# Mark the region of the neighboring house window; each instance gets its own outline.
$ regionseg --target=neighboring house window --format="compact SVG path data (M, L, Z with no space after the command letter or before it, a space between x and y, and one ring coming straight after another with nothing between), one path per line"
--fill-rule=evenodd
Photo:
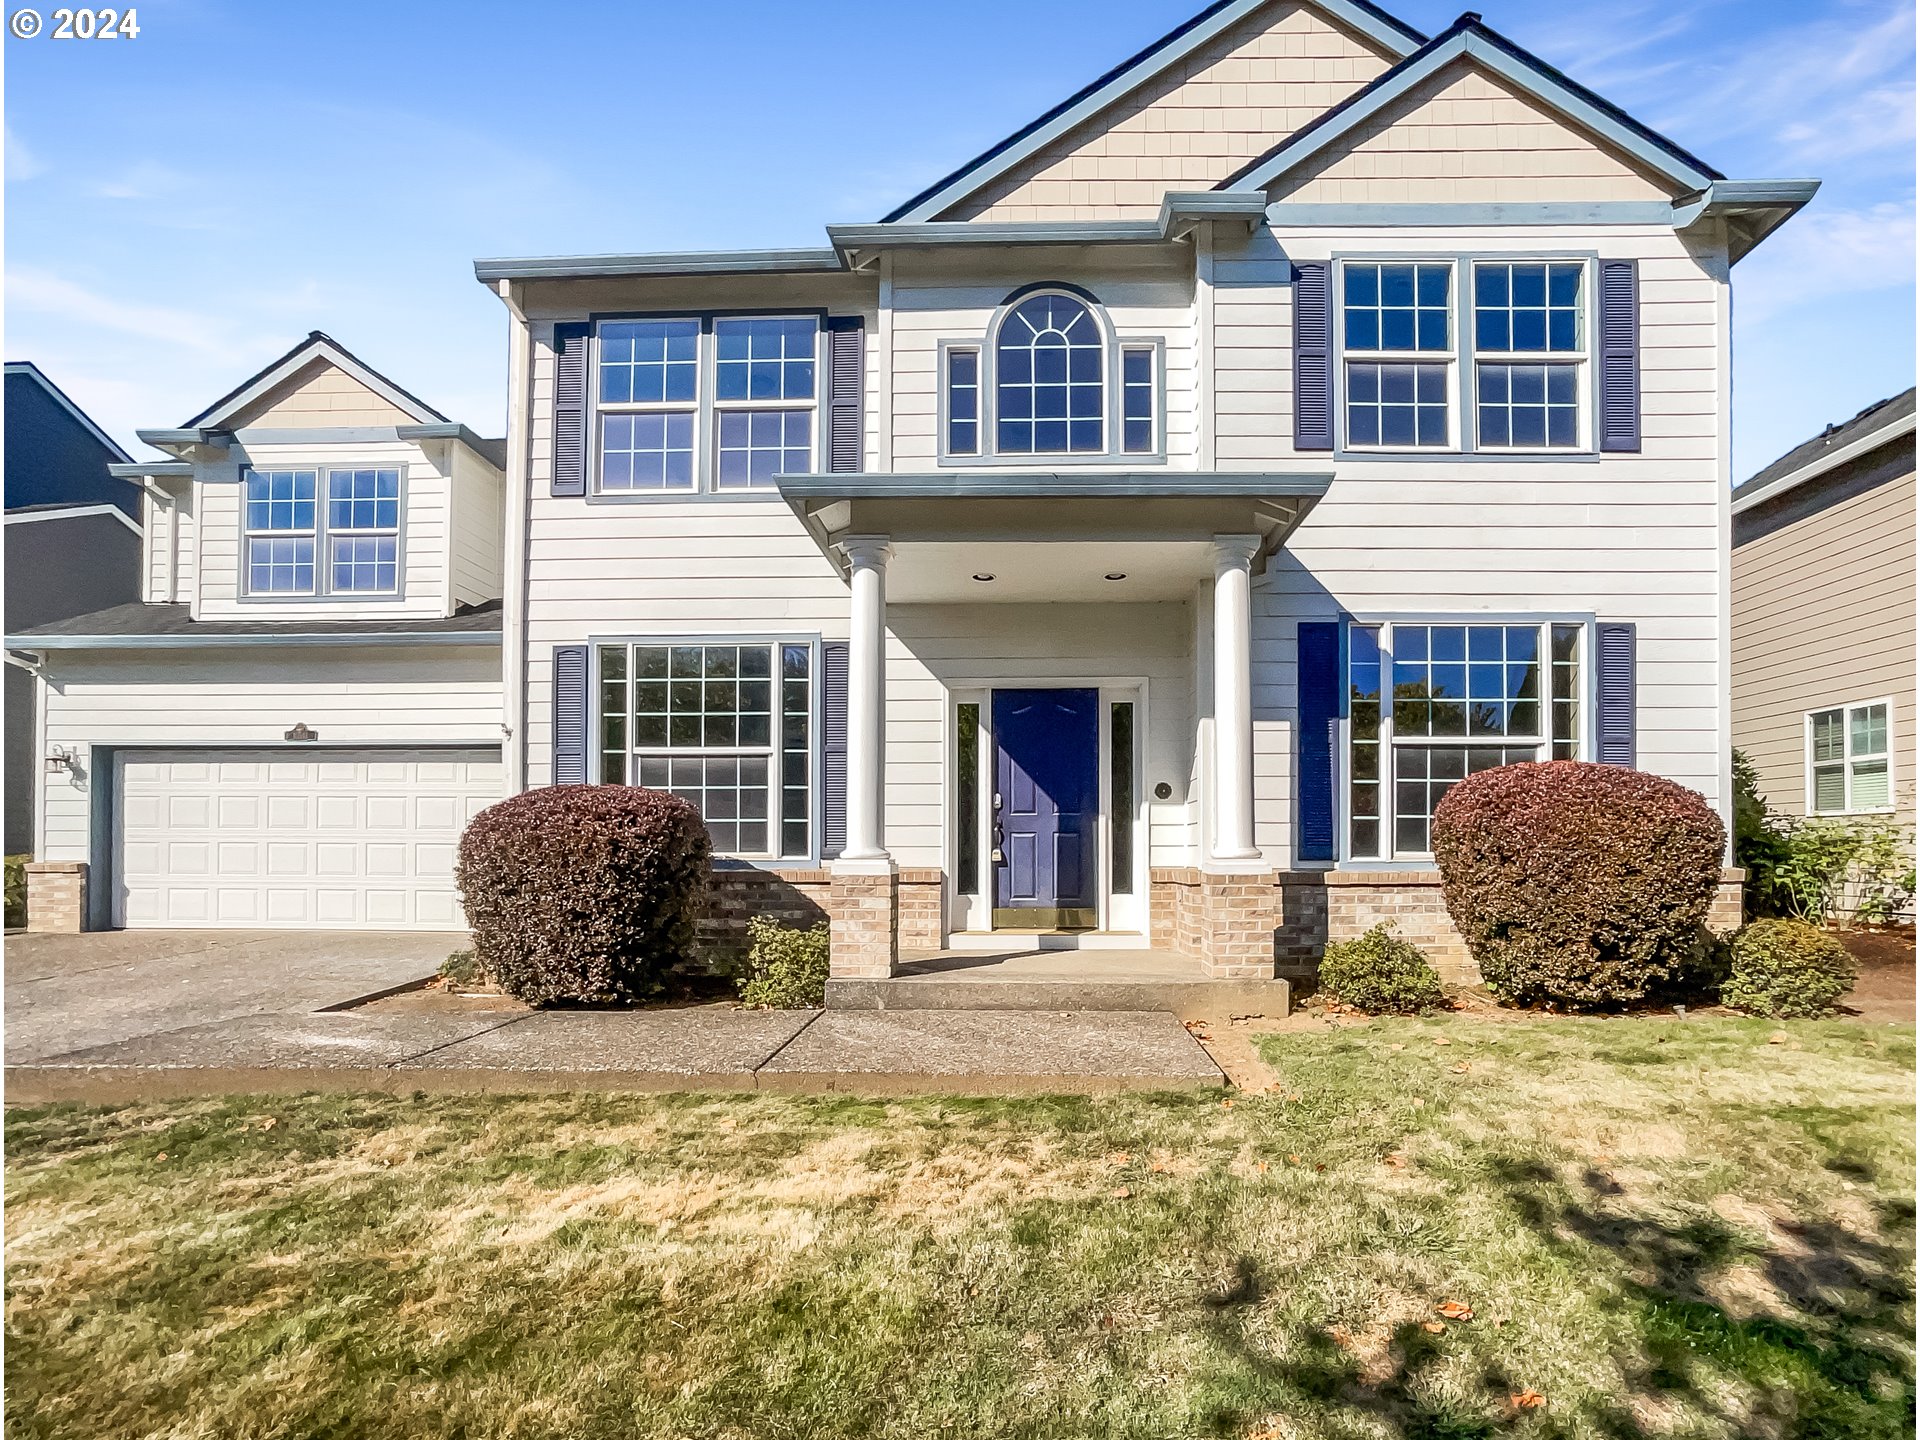
M1581 444L1579 399L1585 355L1581 304L1585 266L1582 262L1504 263L1474 264L1474 335L1478 446L1483 449L1576 449Z
M606 321L598 325L596 358L597 492L605 494L772 490L777 476L815 470L819 319L813 315L756 317L700 317Z
M1809 759L1808 810L1816 815L1885 810L1892 808L1892 791L1889 702L1883 701L1813 711L1807 718Z
M1063 293L1039 293L1020 302L1002 319L995 345L995 397L998 452L1024 455L1094 453L1105 451L1105 341L1100 327L1085 302Z
M600 326L597 394L600 413L600 489L611 492L690 490L694 484L694 432L698 414L700 321L690 319L606 322Z
M1157 448L1157 405L1156 347L1143 345L1123 345L1121 351L1121 404L1122 452L1128 454L1153 453Z
M980 453L981 405L980 350L973 346L953 346L946 351L946 447L948 455L973 456Z
M804 643L719 644L618 644L599 647L601 782L641 785L674 793L695 806L704 818L716 853L753 858L804 856L809 852L812 783L811 762L812 648Z
M1348 855L1356 859L1424 858L1430 854L1433 810L1452 785L1469 774L1511 763L1580 756L1586 711L1581 674L1584 625L1568 623L1392 623L1350 626L1348 637L1349 726L1347 762Z
M327 471L328 505L327 524L332 593L392 593L397 590L400 471L395 467Z
M1389 449L1444 448L1452 444L1449 398L1453 388L1452 264L1448 263L1346 263L1343 267L1342 322L1348 447Z
M249 470L246 480L245 517L248 595L311 595L315 592L316 503L317 471L312 469Z
M818 324L811 316L715 320L715 403L717 411L717 488L724 490L772 488L776 476L812 470L816 370L815 359Z

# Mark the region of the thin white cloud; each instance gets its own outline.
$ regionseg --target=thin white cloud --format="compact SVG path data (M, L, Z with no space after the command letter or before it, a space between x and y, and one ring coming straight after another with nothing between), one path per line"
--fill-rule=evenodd
M1829 296L1912 286L1915 272L1915 207L1912 200L1877 204L1863 210L1811 208L1795 218L1734 271L1734 293L1742 320L1762 320Z
M142 162L88 187L91 194L100 198L120 200L153 201L184 197L194 184L193 178L174 168L155 162Z
M8 182L29 180L46 172L46 167L9 126L4 129L4 156L5 178Z
M238 346L230 326L212 317L176 308L113 298L51 272L32 266L9 266L7 274L6 297L8 308L52 316L64 321L206 353L233 354ZM239 348L254 349L254 345L239 341Z

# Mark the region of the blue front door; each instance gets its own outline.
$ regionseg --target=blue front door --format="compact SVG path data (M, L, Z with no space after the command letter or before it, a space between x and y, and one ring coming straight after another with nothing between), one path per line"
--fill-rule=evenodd
M1097 924L1098 692L1092 689L995 690L992 711L996 750L994 812L995 881L993 923L998 928L1092 928Z

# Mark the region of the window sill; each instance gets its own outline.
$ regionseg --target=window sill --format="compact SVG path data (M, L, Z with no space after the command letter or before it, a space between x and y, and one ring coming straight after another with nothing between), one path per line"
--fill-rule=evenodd
M1142 452L1108 452L965 455L940 454L937 463L942 468L961 468L1048 469L1083 466L1125 467L1168 464L1168 457L1164 451Z

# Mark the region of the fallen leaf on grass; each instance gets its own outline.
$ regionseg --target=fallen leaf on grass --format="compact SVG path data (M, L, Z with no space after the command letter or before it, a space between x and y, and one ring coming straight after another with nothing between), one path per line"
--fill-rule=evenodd
M1298 1165L1303 1163L1302 1157L1297 1154L1288 1154L1286 1158L1288 1163L1292 1165Z
M1444 1036L1435 1036L1432 1042L1437 1046L1450 1046L1451 1040Z
M1389 1051L1397 1052L1404 1051L1405 1047L1404 1043L1393 1043L1388 1046Z
M1767 1043L1771 1045L1781 1045L1787 1043L1791 1037L1787 1032L1781 1031L1776 1031L1769 1035Z
M1472 1307L1456 1300L1447 1300L1436 1307L1436 1313L1449 1320L1464 1321L1472 1319L1474 1314Z
M1260 1173L1266 1173L1269 1168L1268 1162L1261 1160L1256 1162L1256 1170Z
M1408 1159L1402 1152L1390 1152L1383 1156L1383 1163L1393 1168L1400 1169L1406 1168L1408 1164Z
M1450 1072L1464 1074L1470 1071L1470 1062L1460 1062L1449 1067Z
M1106 1159L1108 1164L1115 1166L1124 1166L1130 1163L1132 1158L1128 1152L1118 1150L1108 1153Z
M1234 1102L1229 1099L1220 1101L1223 1109L1232 1109Z
M276 1127L278 1122L276 1117L269 1116L262 1119L259 1128L263 1131L267 1131Z
M1509 1397L1509 1404L1513 1409L1522 1411L1540 1408L1547 1402L1543 1394L1529 1387Z
M1427 1321L1422 1323L1422 1329L1430 1333L1439 1334L1445 1332L1446 1328L1445 1323L1438 1321Z
M154 1159L156 1163L160 1162L164 1162L168 1159L168 1155L165 1152L161 1152L155 1155Z
M1114 1188L1111 1193L1113 1198L1120 1199L1125 1199L1130 1198L1132 1193L1130 1187L1124 1186Z
M1329 1336L1335 1344L1344 1349L1351 1349L1355 1342L1355 1338L1349 1330L1343 1326L1335 1325L1329 1331Z
M1411 1103L1414 1108L1423 1108L1426 1103L1425 1098L1417 1096L1412 1098Z

